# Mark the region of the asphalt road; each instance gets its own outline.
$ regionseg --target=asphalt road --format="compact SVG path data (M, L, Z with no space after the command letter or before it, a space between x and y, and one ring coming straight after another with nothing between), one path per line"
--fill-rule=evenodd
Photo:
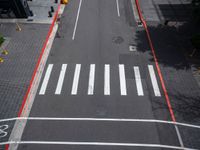
M30 115L36 120L28 120L27 124L22 137L21 141L38 141L38 144L20 144L18 149L22 150L49 149L47 150L62 149L94 149L98 150L102 149L107 150L114 149L168 149L162 145L181 146L174 125L151 122L143 122L144 119L163 120L170 121L171 119L166 104L154 63L150 62L148 56L137 49L130 50L130 45L137 45L137 42L143 43L141 49L150 49L145 36L138 41L136 37L136 31L144 29L136 26L130 0L104 0L72 0L66 7L59 26L58 36L55 40L43 74L41 82ZM119 119L138 119L138 121L124 121ZM66 118L58 120L49 120L49 118ZM150 144L157 144L157 148ZM158 107L161 102L163 107ZM109 120L97 120L100 118ZM42 120L36 118L44 117ZM67 142L64 144L58 143L60 142ZM116 119L117 121L111 120Z

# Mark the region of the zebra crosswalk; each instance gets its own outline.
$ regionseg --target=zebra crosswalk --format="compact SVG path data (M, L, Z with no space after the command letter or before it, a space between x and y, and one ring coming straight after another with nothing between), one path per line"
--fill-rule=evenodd
M90 64L88 68L87 80L87 95L95 95L95 82L97 82L97 69L100 69L94 64ZM126 68L124 64L119 64L117 69L119 74L117 75L119 80L119 87L120 95L122 96L126 96L131 92L127 85ZM55 95L60 95L66 91L63 89L63 85L65 81L65 78L67 78L69 74L69 72L68 68L69 64L62 64L61 69L60 68L58 79L56 79ZM104 90L103 94L106 96L112 95L111 92L111 78L114 76L111 76L111 72L114 67L117 67L109 64L104 64L104 69L102 68L104 72L103 77L103 84ZM73 71L73 78L71 88L71 95L78 95L79 87L79 81L81 77L82 76L80 76L84 69L86 69L85 67L83 68L81 64L76 64ZM144 92L142 79L139 66L133 66L131 70L135 78L131 79L135 82L136 91L138 96L144 96ZM39 95L45 95L48 87L48 84L51 79L52 70L54 69L54 64L49 64L44 75L42 83L40 88ZM147 67L148 72L151 82L154 93L154 96L158 97L162 96L161 95L159 87L153 65L148 65Z

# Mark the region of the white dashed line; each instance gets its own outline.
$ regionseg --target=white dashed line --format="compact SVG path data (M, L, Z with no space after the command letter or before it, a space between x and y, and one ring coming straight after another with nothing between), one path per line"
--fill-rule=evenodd
M120 13L119 6L119 2L120 1L116 0L117 9L118 17L120 17Z
M72 40L76 39L75 38L76 31L79 17L80 13L81 6L82 2L82 0L80 0L79 5L79 6L78 10L75 24L73 33Z

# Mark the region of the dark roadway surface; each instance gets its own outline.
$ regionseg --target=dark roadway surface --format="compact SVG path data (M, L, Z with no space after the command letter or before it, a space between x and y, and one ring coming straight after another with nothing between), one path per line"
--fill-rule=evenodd
M120 17L117 16L117 8L115 0L83 0L76 33L75 40L72 40L72 35L76 18L79 0L72 0L66 8L61 20L59 31L61 38L56 38L53 45L38 91L39 92L48 64L54 64L45 95L41 95L37 94L31 112L30 117L37 117L94 118L122 118L145 119L150 119L171 120L165 102L158 76L157 79L161 93L161 97L155 97L148 71L148 65L156 65L149 61L150 54L146 53L129 51L129 45L133 44L137 44L135 32L142 29L137 27L134 18L133 13L130 6L131 4L129 0L119 0L120 13ZM70 121L28 121L25 130L23 134L22 141L51 141L88 142L132 143L157 144L180 146L174 126L165 124L124 122ZM146 149L141 147L97 146L82 146L76 145L72 146L62 145L20 145L18 149L23 150L48 149L48 150L71 149L93 149L97 150L126 149ZM90 64L96 64L96 73L94 95L87 95L88 80L89 68ZM118 67L119 64L124 64L125 68L127 89L127 96L120 96L120 89ZM104 64L110 64L111 81L111 92L110 96L105 96L103 91L104 87ZM78 91L77 95L71 95L71 90L75 66L77 64L81 64L81 71ZM54 95L61 67L62 64L68 64L61 95ZM138 96L134 77L133 66L139 66L143 85L144 96ZM142 49L149 49L148 43L144 34L140 42L144 43ZM156 102L162 103L166 107L159 107ZM145 148L148 149L157 149L155 148Z

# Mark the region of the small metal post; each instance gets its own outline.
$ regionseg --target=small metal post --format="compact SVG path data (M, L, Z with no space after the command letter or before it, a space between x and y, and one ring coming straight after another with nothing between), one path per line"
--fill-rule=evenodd
M54 12L54 8L55 7L51 6L51 12Z
M50 11L48 13L50 18L51 16L52 18L52 12Z

